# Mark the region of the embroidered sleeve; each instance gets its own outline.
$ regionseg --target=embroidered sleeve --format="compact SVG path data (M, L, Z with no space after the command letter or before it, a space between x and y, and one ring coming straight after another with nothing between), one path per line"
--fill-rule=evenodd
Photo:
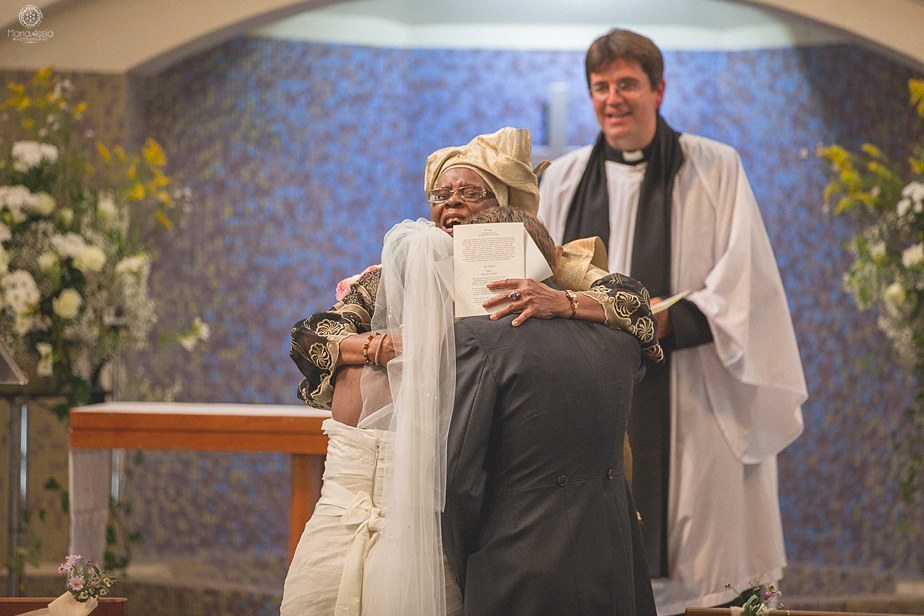
M658 363L663 360L663 351L655 335L656 325L651 311L649 293L641 283L630 277L614 272L598 280L588 289L579 293L596 302L604 309L606 325L611 328L623 330L638 338L643 356Z
M334 385L333 376L339 355L339 343L351 334L369 331L375 303L375 296L380 280L380 268L375 268L365 273L351 285L345 297L328 310L316 313L296 323L291 330L291 343L290 356L305 377L298 386L298 398L317 408L329 409L332 401Z

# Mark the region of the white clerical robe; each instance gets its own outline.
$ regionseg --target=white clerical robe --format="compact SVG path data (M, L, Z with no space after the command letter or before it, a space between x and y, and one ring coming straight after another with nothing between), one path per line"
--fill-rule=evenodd
M802 433L801 405L808 396L784 289L759 210L735 149L702 137L684 134L679 138L685 160L675 180L671 216L671 292L692 291L688 297L707 318L715 342L671 353L671 446L668 515L668 577L652 580L659 615L678 614L688 607L712 606L729 601L736 596L725 584L744 590L749 580L778 581L786 564L778 499L776 455ZM634 166L605 162L610 209L609 266L613 272L630 272L637 203L646 163ZM555 160L546 172L540 187L539 215L555 240L561 243L570 204L591 153L589 145Z

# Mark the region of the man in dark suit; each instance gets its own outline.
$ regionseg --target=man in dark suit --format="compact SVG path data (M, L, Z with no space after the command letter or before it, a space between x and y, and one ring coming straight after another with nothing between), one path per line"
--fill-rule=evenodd
M641 369L640 342L629 333L586 321L563 318L533 319L511 328L512 314L497 320L481 317L461 319L455 325L457 367L455 403L448 443L446 506L443 515L443 547L463 591L465 611L468 615L522 614L655 616L654 603L634 505L624 476L622 447L634 385ZM533 224L526 227L542 248Z

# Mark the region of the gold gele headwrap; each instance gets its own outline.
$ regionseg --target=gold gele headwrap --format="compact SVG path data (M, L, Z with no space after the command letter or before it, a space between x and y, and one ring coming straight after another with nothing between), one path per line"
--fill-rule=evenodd
M450 146L436 151L428 157L425 172L425 191L429 192L442 172L453 167L469 168L481 176L495 195L499 205L522 209L535 215L538 210L539 195L538 190L538 175L549 165L545 160L533 169L531 165L531 138L529 130L506 127L492 134L477 136L465 146Z
M560 288L578 291L589 289L593 283L608 274L608 259L606 249L600 237L589 237L575 240L564 245L562 255L554 274L555 281Z

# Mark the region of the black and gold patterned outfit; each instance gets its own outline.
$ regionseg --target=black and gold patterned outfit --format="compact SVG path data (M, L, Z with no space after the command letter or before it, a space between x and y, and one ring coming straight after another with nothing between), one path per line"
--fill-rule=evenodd
M329 409L332 401L334 382L333 376L339 355L339 342L351 334L369 332L382 270L376 268L367 272L352 284L347 295L328 310L316 313L296 323L292 328L290 356L305 377L298 386L298 397L314 407ZM587 289L573 289L583 296L601 305L605 313L605 325L611 328L624 330L636 337L640 343L643 357L656 362L663 360L663 352L655 336L655 322L650 308L648 291L635 279L619 274L606 274L602 276Z

